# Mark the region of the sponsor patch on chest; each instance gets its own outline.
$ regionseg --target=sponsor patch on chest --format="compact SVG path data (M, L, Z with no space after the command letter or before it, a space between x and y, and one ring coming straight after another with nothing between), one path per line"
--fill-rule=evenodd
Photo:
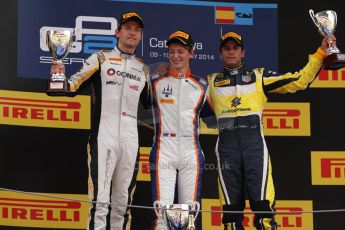
M252 75L248 74L246 75L242 75L242 81L247 83L251 81L252 79Z
M175 99L173 98L160 98L160 103L163 104L174 104L175 103Z
M230 84L230 79L224 79L226 80L219 81L214 83L214 84L216 87L221 86L227 85Z

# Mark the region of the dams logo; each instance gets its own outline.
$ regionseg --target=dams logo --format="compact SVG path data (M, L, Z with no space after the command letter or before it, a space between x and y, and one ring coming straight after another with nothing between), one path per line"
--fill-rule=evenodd
M65 97L50 97L43 93L35 93L11 91L0 90L0 124L26 126L60 128L83 129L90 129L90 96L77 96L73 98Z
M345 69L335 70L326 70L322 69L319 74L319 75L313 82L310 86L310 87L317 88L345 88Z
M345 152L341 152L331 151L326 152L312 151L311 153L312 185L345 185Z
M9 226L13 226L45 228L61 228L86 229L87 225L87 220L89 208L90 207L88 203L83 203L75 201L64 201L60 199L55 199L30 195L0 191L0 225ZM49 195L63 197L70 199L88 200L88 195L56 194L42 194L45 195Z
M149 156L151 149L151 147L140 147L139 152L140 156L139 161L137 179L139 181L150 181L150 169Z
M267 103L263 112L263 120L264 132L265 136L310 136L310 108L309 103ZM200 126L201 134L218 135L218 131L215 129L210 129L206 127L205 123L201 120Z
M264 134L267 136L310 136L310 107L309 103L268 103L265 108L263 112L263 118Z
M275 218L279 229L284 230L306 230L304 229L313 230L313 216L310 214L303 214L298 212L308 211L312 210L312 201L276 201L276 211L285 213L275 215ZM219 212L202 212L202 223L203 229L222 230L225 228L222 224L222 214ZM222 210L218 199L202 199L202 204L203 210L221 211ZM251 230L255 230L254 223L254 214L246 214L242 223L245 229ZM244 211L250 212L249 203L250 202L246 201L246 208ZM291 214L288 212L293 212Z

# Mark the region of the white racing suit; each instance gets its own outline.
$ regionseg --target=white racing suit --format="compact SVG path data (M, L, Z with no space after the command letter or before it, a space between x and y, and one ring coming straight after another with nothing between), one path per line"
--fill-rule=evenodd
M184 74L178 73L171 70L164 76L152 77L151 86L152 106L154 118L155 130L155 134L154 141L150 155L150 162L152 193L152 197L153 201L158 201L163 205L174 204L175 186L177 182L178 192L178 203L183 204L191 204L195 201L200 201L201 182L204 164L204 156L200 146L198 138L199 134L199 115L206 98L206 93L208 89L206 81L188 72ZM166 229L163 220L155 218L152 229Z
M92 54L85 62L81 70L69 78L70 92L76 91L82 83L89 79L93 82L92 109L92 125L89 139L88 152L89 180L88 180L90 200L100 202L111 202L122 206L112 205L110 215L110 225L112 230L118 230L126 228L130 223L130 214L125 205L130 204L133 196L136 176L134 172L138 152L137 112L139 99L142 93L147 91L147 86L148 68L143 62L132 55L121 52L116 46L114 50L106 51L102 51ZM92 206L90 212L88 229L103 230L107 225L108 205L97 204Z

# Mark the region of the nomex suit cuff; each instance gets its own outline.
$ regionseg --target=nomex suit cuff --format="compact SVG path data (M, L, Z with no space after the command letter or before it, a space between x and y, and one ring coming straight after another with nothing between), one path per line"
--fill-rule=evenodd
M325 53L321 48L316 49L318 50L312 55L315 57L320 60L323 60L327 55L326 51Z

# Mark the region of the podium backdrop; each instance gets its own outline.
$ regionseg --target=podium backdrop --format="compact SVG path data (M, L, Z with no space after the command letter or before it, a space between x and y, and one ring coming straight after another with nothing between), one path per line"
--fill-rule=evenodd
M210 73L220 71L222 66L219 56L219 37L230 29L244 35L246 54L245 62L248 67L265 67L278 72L293 72L299 70L307 61L307 55L314 52L322 40L307 11L311 8L315 11L344 9L343 3L335 0L306 2L280 1L217 2L213 1L171 1L59 0L9 0L1 2L1 35L0 117L0 187L42 194L40 196L0 190L0 229L86 229L88 204L81 200L87 200L87 159L86 148L90 122L90 85L84 85L77 97L49 97L45 94L51 59L50 55L41 37L47 29L58 27L68 29L80 27L71 51L64 61L68 77L78 70L86 57L101 49L111 49L117 42L113 35L118 23L117 18L122 12L134 10L142 16L145 24L142 43L138 46L137 55L149 65L168 60L165 42L169 34L180 28L192 34L195 44L195 54L191 68L196 74L204 77ZM345 83L345 69L335 71L321 71L318 77L307 90L287 95L270 95L270 100L264 112L265 135L272 161L274 182L276 187L277 211L294 212L298 214L281 214L276 216L280 229L322 230L327 229L342 229L344 213L297 213L302 211L345 209L345 158L344 123L345 111L343 103ZM203 125L200 140L206 159L202 191L202 210L221 210L218 199L216 158L214 152L217 134L214 130L208 130ZM134 205L152 206L148 159L153 136L152 130L139 123L140 149L140 161L136 168L138 173ZM148 229L153 212L146 209L133 209L132 229ZM221 215L217 213L203 213L197 225L203 229L221 229ZM338 24L336 32L339 50L345 51L345 15L342 10L338 10ZM140 121L150 124L151 115L140 106L139 111ZM244 222L246 229L253 229L253 215L246 215ZM65 196L68 200L58 199Z

